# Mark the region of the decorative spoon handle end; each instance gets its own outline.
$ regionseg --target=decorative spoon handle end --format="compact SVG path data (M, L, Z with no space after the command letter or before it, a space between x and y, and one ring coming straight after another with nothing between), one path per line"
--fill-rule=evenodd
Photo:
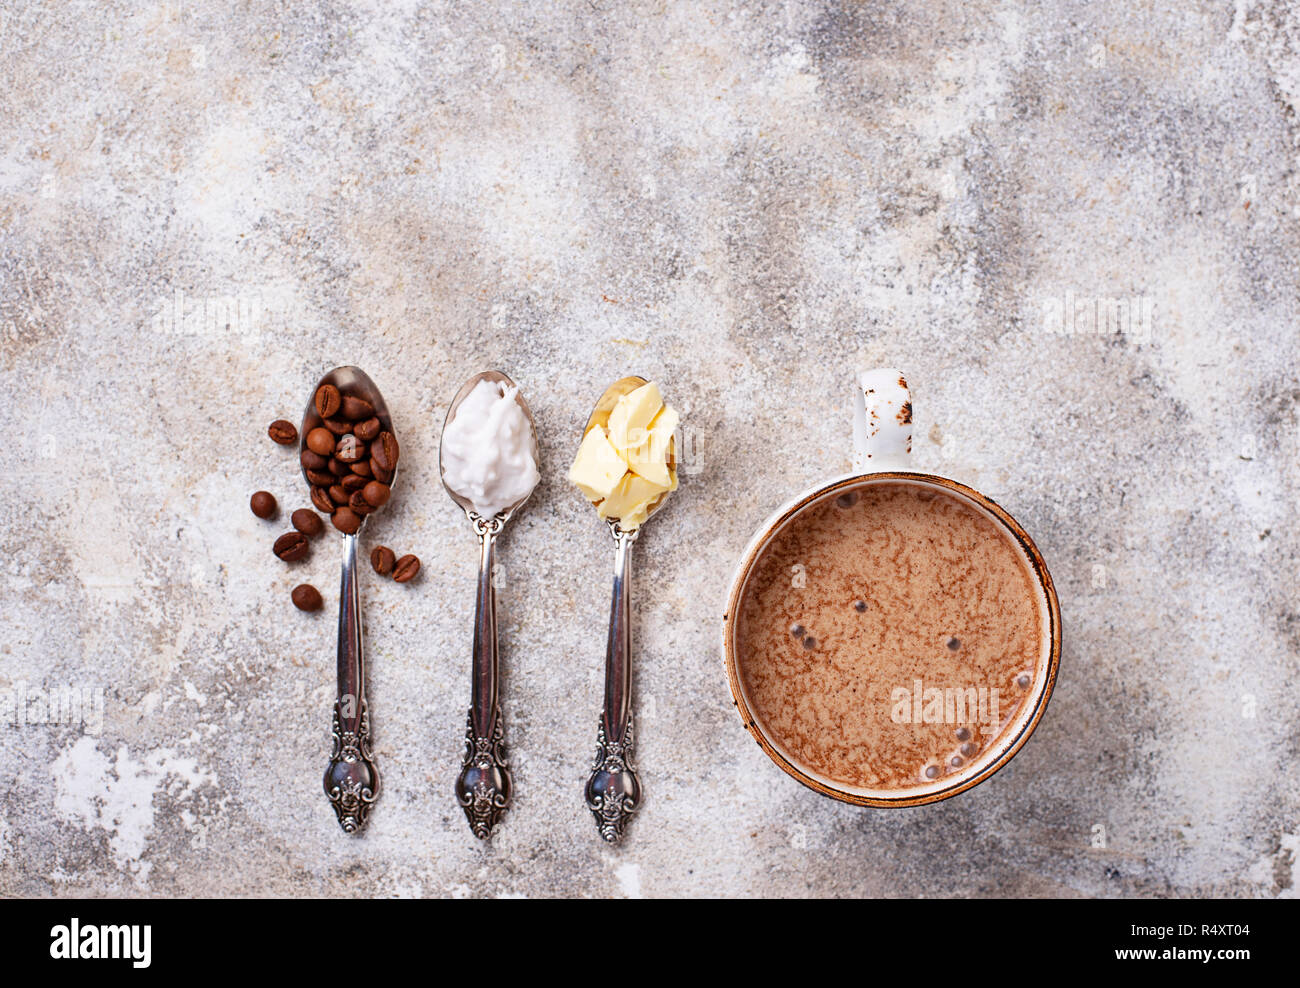
M462 768L455 785L457 799L475 836L482 840L488 839L509 807L512 789L512 781L504 751L501 711L498 706L493 713L491 730L484 736L475 732L473 708L469 713L465 738L466 750Z
M615 843L621 839L633 814L640 806L641 788L632 760L634 743L632 718L629 714L626 728L621 738L611 740L607 735L604 717L599 722L596 758L585 791L587 806L594 816L600 835L606 842Z
M339 823L344 832L351 834L358 833L365 828L371 810L380 793L380 778L371 753L367 702L362 698L360 702L359 718L355 719L355 730L344 729L345 719L339 705L341 700L335 703L333 723L333 749L331 759L324 776L324 790L337 815Z

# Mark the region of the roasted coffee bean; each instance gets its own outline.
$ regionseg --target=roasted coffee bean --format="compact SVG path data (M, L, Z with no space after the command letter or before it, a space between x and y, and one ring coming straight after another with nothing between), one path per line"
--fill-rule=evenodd
M307 435L306 442L309 449L321 456L328 456L333 453L335 446L335 437L329 430L322 427L313 428Z
M390 432L381 432L374 442L370 446L372 466L377 466L383 470L390 473L394 470L400 454L400 450L395 436Z
M294 511L291 516L291 522L294 528L310 538L318 536L323 530L323 523L318 514L310 509L301 508Z
M361 460L351 465L351 472L356 475L369 479L372 475L372 471L368 460Z
M253 514L262 519L268 519L274 516L277 510L277 502L273 495L265 491L257 491L250 497L250 507Z
M300 454L300 462L305 469L321 471L326 469L329 461L328 457L319 455L308 448L303 448Z
M269 425L268 432L269 437L276 443L282 445L292 445L298 441L298 433L296 427L290 422L286 420L276 420Z
M330 497L326 488L322 486L313 486L311 490L311 501L316 509L330 515L336 510L336 506Z
M322 596L315 587L309 584L303 584L294 588L291 593L291 598L295 606L299 609L306 612L314 612L320 610L323 604Z
M364 399L349 394L342 397L342 413L344 418L353 421L368 419L374 416L375 412L373 405Z
M307 538L302 532L293 531L284 534L277 539L273 547L273 553L284 561L291 562L300 560L307 555L310 547Z
M338 411L341 401L340 393L335 386L327 384L320 387L315 396L315 407L319 415L324 419L334 415Z
M396 561L395 553L390 548L380 545L373 549L371 555L371 563L374 570L377 574L386 576L392 572Z
M354 534L361 525L361 517L355 512L345 506L340 506L331 517L332 522L337 529L345 534Z
M350 470L349 465L344 463L336 458L332 457L329 462L328 469L336 478L340 478L349 474Z
M364 485L363 492L366 501L374 508L382 507L389 500L391 489L387 485L378 481L373 480Z
M360 439L367 442L372 440L379 434L381 427L378 417L372 417L363 421L356 423L352 431Z
M420 560L413 554L407 554L398 559L394 566L392 577L396 582L405 583L413 580L420 570Z
M335 418L330 418L323 421L324 427L337 436L341 436L351 431L351 423L341 419Z
M333 484L336 479L333 474L326 471L318 470L307 470L306 475L309 483L316 486L323 486L327 487Z
M367 482L366 478L351 473L340 479L339 484L350 494L354 493L364 488Z
M348 507L359 515L365 515L375 510L373 506L366 501L361 491L357 491L351 494L348 504Z
M384 468L378 464L373 454L369 461L369 466L374 479L390 485L394 476L393 472Z
M339 438L334 453L336 459L349 465L362 459L366 456L367 446L352 434L347 434Z
M342 506L348 503L350 496L340 485L336 484L328 488L328 493L332 501L337 505Z

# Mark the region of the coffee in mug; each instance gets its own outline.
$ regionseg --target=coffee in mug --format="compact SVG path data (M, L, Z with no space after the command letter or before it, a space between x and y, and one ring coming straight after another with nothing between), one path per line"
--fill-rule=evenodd
M1003 765L1026 740L1047 705L1059 660L1060 618L1052 582L1035 547L1014 519L985 496L952 480L910 470L910 397L900 374L882 370L862 376L859 433L859 473L836 479L791 501L759 531L737 570L724 624L724 655L735 701L750 731L773 759L798 780L836 798L871 805L908 805L944 798L977 783Z

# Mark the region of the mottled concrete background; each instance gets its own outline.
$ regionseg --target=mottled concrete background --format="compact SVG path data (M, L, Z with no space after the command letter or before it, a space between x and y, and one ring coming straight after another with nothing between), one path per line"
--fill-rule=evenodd
M6 3L0 13L0 268L7 437L0 621L0 701L9 696L0 787L0 893L43 895L1295 895L1300 867L1300 596L1297 249L1300 244L1300 10L1282 3L939 2L420 4ZM915 391L917 462L990 491L1034 534L1057 580L1067 635L1058 692L1035 738L1004 772L967 795L926 809L870 812L806 792L767 761L733 713L716 643L730 563L760 520L788 494L849 464L849 372L879 363L904 367ZM317 375L340 362L362 365L383 387L404 443L402 489L366 537L423 556L423 578L406 587L369 577L365 585L375 738L387 788L364 839L344 838L321 791L333 685L337 546L325 542L295 571L269 552L280 530L248 513L248 494L266 486L290 509L305 501L292 456L265 439L270 419L297 416ZM596 732L607 606L608 534L563 476L590 404L606 383L630 371L660 379L699 442L680 493L637 546L637 692L646 805L623 848L603 847L580 798ZM436 480L437 445L447 401L469 373L496 365L522 383L542 429L543 485L502 543L504 701L516 772L517 804L491 847L474 841L451 798L467 697L476 541ZM103 698L103 724L15 724L15 698L73 689ZM1105 336L1092 329L1097 300L1131 299L1138 318ZM287 591L305 577L325 591L327 613L295 613Z

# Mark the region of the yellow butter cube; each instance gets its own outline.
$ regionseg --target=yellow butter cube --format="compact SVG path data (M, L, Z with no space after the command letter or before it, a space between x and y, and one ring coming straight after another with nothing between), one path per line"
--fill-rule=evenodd
M665 488L635 474L628 473L619 483L613 492L600 503L597 514L603 519L617 519L624 530L630 530L639 526L647 517L647 505L661 494Z
M626 452L627 463L633 472L665 489L676 489L674 478L667 465L674 433L680 420L678 414L673 408L665 406L650 424L647 440L639 446Z
M593 504L607 497L617 488L627 469L624 459L611 444L603 429L597 426L589 430L584 437L569 473L569 479Z
M617 450L623 451L640 446L647 441L649 425L664 405L657 385L651 382L636 389L620 398L611 412L608 424L610 441Z

